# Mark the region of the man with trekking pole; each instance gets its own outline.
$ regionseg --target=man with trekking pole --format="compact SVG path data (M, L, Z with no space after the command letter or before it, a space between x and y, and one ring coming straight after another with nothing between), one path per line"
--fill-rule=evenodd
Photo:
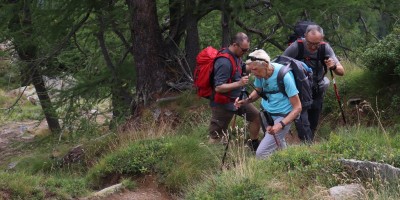
M247 106L256 101L259 97L263 97L261 104L263 110L260 114L262 119L266 117L267 124L262 124L266 127L263 128L265 134L256 152L256 158L266 158L277 149L286 147L285 135L289 132L291 123L298 117L302 109L302 108L293 74L290 72L286 73L283 78L285 93L279 92L277 78L281 68L283 68L283 65L276 63L271 63L268 54L263 50L256 50L250 54L246 63L250 69L252 74L256 77L254 83L254 89L246 99L241 99L237 98L234 105L239 108Z
M330 71L335 87L335 93L341 109L344 123L346 123L337 90L333 77L333 73L339 76L344 76L344 69L339 61L330 45L327 43L323 42L324 36L323 29L317 25L308 25L304 37L299 39L293 43L284 51L283 55L302 61L310 67L312 68L313 74L313 84L312 88L313 102L309 108L303 108L299 119L295 121L296 127L300 140L306 143L312 143L314 140L314 136L322 109L323 101L326 89L329 85L329 79L324 75Z
M251 103L238 109L234 105L235 99L239 97L242 93L249 80L249 77L241 72L246 70L242 62L241 57L246 54L250 47L250 42L248 37L245 33L239 32L232 38L229 46L218 53L228 55L226 56L217 56L214 62L213 71L213 93L210 99L210 105L212 109L212 115L209 127L209 143L222 143L226 142L226 136L228 136L228 127L234 115L233 124L235 124L236 115L245 117L245 120L249 122L249 128L251 143L251 147L253 150L257 149L258 143L258 138L260 127L260 120L258 114L258 110Z

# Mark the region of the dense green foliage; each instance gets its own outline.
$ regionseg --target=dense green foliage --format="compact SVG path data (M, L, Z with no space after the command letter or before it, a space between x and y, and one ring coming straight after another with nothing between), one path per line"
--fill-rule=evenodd
M368 69L374 72L376 77L383 82L388 85L391 83L397 82L400 75L400 28L396 28L392 33L388 35L382 40L376 43L370 43L365 50L362 55L362 59Z
M12 64L0 64L0 84L14 86L22 80L26 82L32 71L28 66L33 65L33 69L37 69L41 75L64 80L69 84L59 94L51 99L63 124L71 131L73 126L79 128L81 115L79 111L97 109L96 104L105 103L110 105L100 112L113 112L113 119L125 120L130 113L130 107L143 97L136 97L139 77L131 50L140 44L132 44L133 19L129 15L130 8L125 1L114 1L109 4L91 1L50 1L30 1L2 2L0 17L4 23L0 24L0 41L12 41L16 51L12 54L24 55L30 52L31 58L19 57L20 61ZM396 7L396 1L388 0L382 2L364 1L346 1L324 2L310 0L305 2L289 1L275 1L271 3L260 1L228 1L224 3L208 1L195 1L190 7L184 1L178 0L171 1L156 0L157 17L162 33L163 48L164 55L138 55L138 57L148 59L161 56L168 71L166 79L170 83L190 85L190 78L193 69L186 69L185 63L192 66L196 51L207 46L221 47L222 38L229 38L229 33L222 33L221 13L231 17L225 25L231 34L240 31L246 32L250 36L252 48L263 48L273 57L282 53L287 44L286 40L296 22L300 20L313 20L324 28L327 40L332 45L339 56L354 59L359 57L356 49L375 42L389 34L398 20L399 11ZM189 14L193 14L196 19L194 23L197 27L198 41L187 41L197 37L189 37L188 26ZM393 63L396 53L391 53L388 58L393 58L390 62L383 56L374 54L398 71ZM46 87L51 94L60 88ZM190 49L187 44L198 43L198 47ZM12 52L2 53L1 56L9 57ZM336 12L347 8L353 12ZM386 52L372 49L368 52ZM389 74L397 72L388 68ZM367 55L373 61L373 55ZM192 58L187 56L190 51ZM143 54L148 51L142 49ZM151 96L151 101L156 100Z

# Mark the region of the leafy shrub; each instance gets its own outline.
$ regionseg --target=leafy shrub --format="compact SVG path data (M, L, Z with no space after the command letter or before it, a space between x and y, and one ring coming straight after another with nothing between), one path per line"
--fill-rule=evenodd
M371 43L365 50L361 56L367 68L372 71L376 73L376 76L382 80L388 81L387 77L388 78L393 78L393 73L397 78L400 74L400 28L396 28L392 33L387 36L382 40L376 43ZM396 80L395 78L392 80Z
M159 140L144 140L142 141L133 143L114 152L108 155L103 159L99 163L89 170L87 178L88 178L88 182L92 183L92 186L96 186L101 185L104 178L114 175L122 174L137 175L148 173L154 171L154 167L156 163L160 162L167 152L168 143L163 143Z

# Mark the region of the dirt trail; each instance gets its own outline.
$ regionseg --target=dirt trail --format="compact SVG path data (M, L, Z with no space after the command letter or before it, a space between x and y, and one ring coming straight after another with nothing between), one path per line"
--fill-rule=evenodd
M105 200L169 200L178 199L180 198L173 197L167 192L165 188L159 185L154 175L146 175L145 177L137 181L139 187L131 191L123 191L119 193L116 193L107 197L103 198L100 199Z

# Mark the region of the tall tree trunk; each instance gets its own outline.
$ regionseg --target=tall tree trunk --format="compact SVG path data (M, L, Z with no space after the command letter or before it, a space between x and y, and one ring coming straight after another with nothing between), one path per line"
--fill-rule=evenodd
M389 30L391 22L391 18L390 18L389 14L382 12L380 12L380 19L378 25L378 37L381 39L385 37L389 32L388 30Z
M61 128L58 119L56 112L53 106L47 90L45 86L45 83L41 74L35 66L31 65L30 68L33 72L32 73L32 82L35 88L37 94L40 101L40 104L44 113L47 122L50 129L52 133L56 133L60 132Z
M185 25L183 21L184 21L182 17L184 14L183 9L184 5L185 5L183 0L169 0L169 28L168 37L166 38L164 42L166 50L166 54L171 57L175 57L180 53L179 46L183 36L185 29L184 30Z
M104 36L106 27L103 14L99 11L97 12L99 24L99 31L97 36L102 53L105 60L106 65L110 71L112 79L111 84L112 103L113 115L112 123L110 123L110 128L114 128L117 122L117 120L122 119L129 116L130 105L132 100L132 98L128 90L124 85L123 81L121 81L118 70L118 66L114 65L113 63L106 45Z
M197 22L198 24L197 18L194 14L194 9L196 2L195 0L186 0L185 4L186 18L186 26L187 34L185 43L186 57L191 72L193 72L196 65L196 57L199 52L199 36Z
M229 6L230 0L223 0L223 2L221 2L221 18L222 36L221 47L228 47L230 43L231 32L230 29L230 23L231 15Z
M161 56L163 52L162 39L161 31L158 23L158 19L156 9L156 0L126 0L132 19L132 24L131 31L134 47L133 51L134 57L134 65L136 68L136 96L135 103L132 108L133 114L136 115L143 106L147 105L149 101L154 100L154 95L166 89L166 78L167 76L165 68L163 65Z
M222 36L221 47L228 47L230 43L230 39L231 35L229 23L230 23L230 15L225 9L222 13L221 11L221 18Z
M54 108L49 96L41 73L40 72L39 66L35 65L34 62L37 58L37 46L30 39L31 35L34 30L32 23L30 8L30 1L22 2L20 10L16 10L15 16L13 20L9 24L10 29L16 33L20 32L24 35L15 35L13 43L14 43L17 52L21 60L25 61L28 65L27 70L23 73L27 73L30 79L34 86L40 101L41 106L48 124L49 128L52 133L57 133L61 130L57 115ZM18 20L22 17L22 20Z

